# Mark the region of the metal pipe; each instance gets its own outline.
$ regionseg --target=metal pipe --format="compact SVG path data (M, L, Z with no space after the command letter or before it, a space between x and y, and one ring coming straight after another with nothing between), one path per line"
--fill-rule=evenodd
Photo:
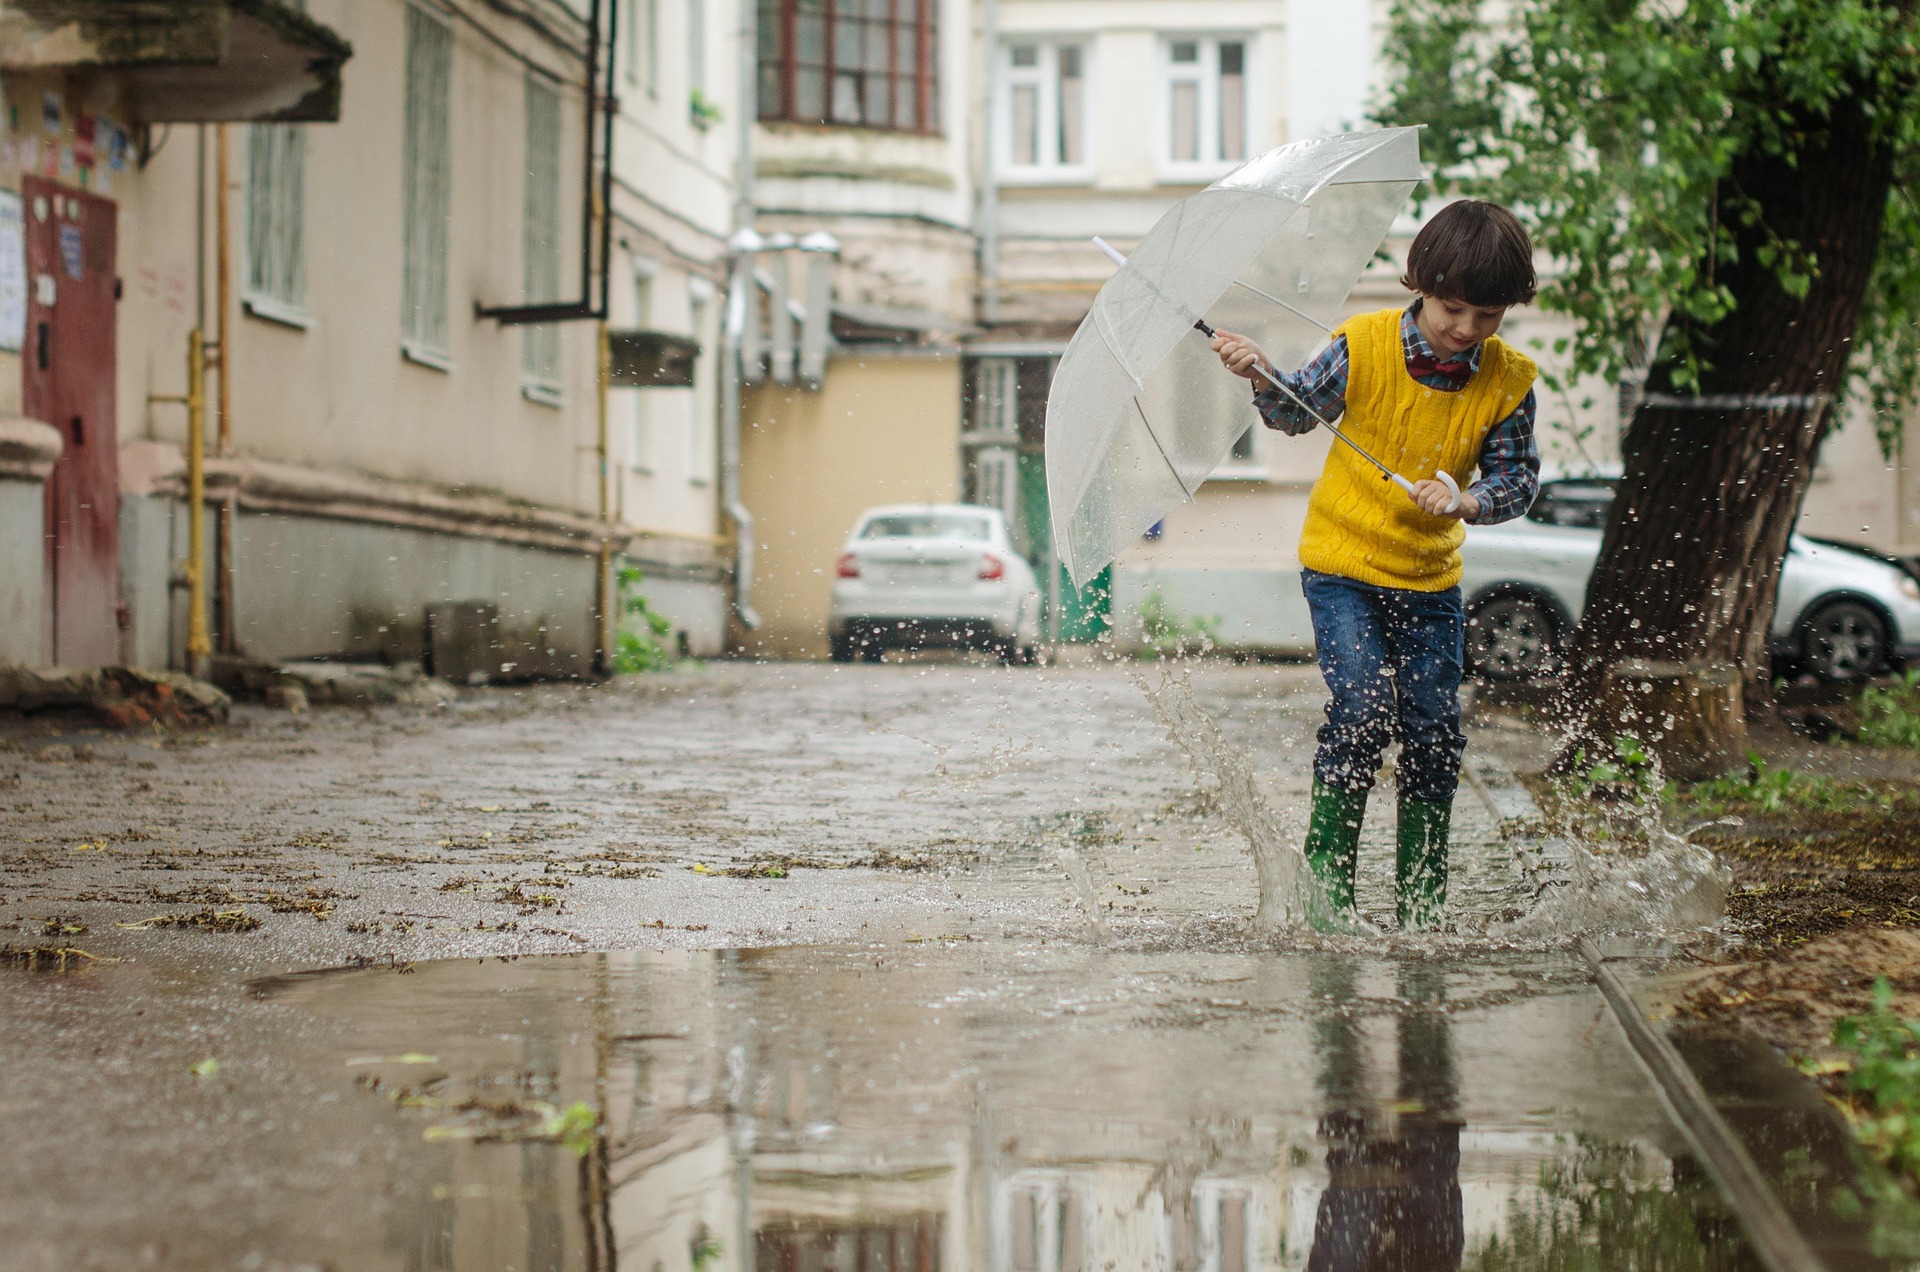
M186 656L189 675L205 676L211 651L208 628L204 563L205 544L204 467L205 433L205 401L204 386L205 354L203 333L197 326L189 333L186 401L188 420L187 454L188 554L185 570L189 605Z
M608 400L611 358L607 323L603 320L597 325L597 454L598 515L601 527L601 539L597 559L595 598L595 673L604 676L612 674L613 625L612 566L612 525L610 521Z
M231 318L232 301L229 145L227 124L215 125L216 322L215 365L218 370L217 425L217 454L224 457L232 454L231 391L233 356ZM215 648L227 655L235 651L234 523L236 514L231 493L221 503L216 516L215 551Z
M738 241L751 235L755 217L753 131L757 117L757 0L739 0L737 50L737 193L732 264L727 303L723 318L721 372L721 506L734 528L734 611L745 630L758 630L762 621L751 602L753 578L755 518L742 500L740 490L741 447L742 339L748 304L753 302L752 256Z
M751 256L743 252L735 255L723 326L721 398L721 496L723 509L734 526L734 612L748 631L757 630L762 621L750 602L753 578L755 519L742 500L740 492L741 445L741 337L747 305L754 301Z
M579 300L516 305L490 306L475 301L475 317L490 318L503 325L539 324L586 319L604 321L609 317L614 125L617 102L613 87L619 4L592 0L589 6L585 74L583 173ZM596 188L594 161L596 151L594 110L601 110L600 146L602 166ZM593 292L596 214L599 218L599 295L596 302ZM600 55L602 12L606 14L604 79L607 87L601 92L602 65Z
M999 258L997 132L994 126L999 102L1000 61L998 51L997 0L982 0L982 36L985 47L985 107L982 113L982 147L979 243L981 286L981 317L983 324L990 325L998 322L1000 301L998 273Z

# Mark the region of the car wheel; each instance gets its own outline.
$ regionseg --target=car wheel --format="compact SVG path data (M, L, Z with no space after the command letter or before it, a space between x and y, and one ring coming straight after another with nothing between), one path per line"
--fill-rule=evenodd
M1033 644L1027 644L1019 647L1017 651L1017 662L1023 666L1039 666L1042 661L1038 647Z
M879 639L877 633L869 632L863 635L858 644L860 658L866 662L877 663L882 661L885 647Z
M1557 650L1558 622L1548 604L1537 598L1520 593L1497 596L1476 606L1467 622L1466 657L1469 672L1491 681L1509 682L1535 678L1550 670Z
M1866 679L1880 670L1886 663L1888 652L1888 634L1885 622L1871 607L1858 601L1842 600L1823 605L1805 620L1802 627L1802 656L1804 668L1822 680L1842 682Z
M830 635L830 656L832 661L844 663L853 661L856 656L856 645L851 635Z

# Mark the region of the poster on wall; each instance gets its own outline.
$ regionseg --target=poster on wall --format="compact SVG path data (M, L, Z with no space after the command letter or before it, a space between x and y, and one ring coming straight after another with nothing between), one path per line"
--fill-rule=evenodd
M0 190L0 349L18 353L23 347L27 313L27 289L22 202L18 194Z

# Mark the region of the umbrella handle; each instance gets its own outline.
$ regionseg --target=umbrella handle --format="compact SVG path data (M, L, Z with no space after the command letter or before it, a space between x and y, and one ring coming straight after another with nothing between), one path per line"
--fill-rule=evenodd
M1446 470L1438 470L1435 475L1435 479L1448 489L1452 497L1444 511L1450 513L1458 509L1460 505L1461 492L1456 480ZM1412 497L1415 488L1411 481L1397 473L1387 472L1386 478Z

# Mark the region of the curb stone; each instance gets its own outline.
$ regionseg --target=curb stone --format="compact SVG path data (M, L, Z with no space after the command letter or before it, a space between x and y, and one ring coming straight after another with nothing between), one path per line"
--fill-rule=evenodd
M1819 1258L1755 1163L1742 1140L1716 1108L1698 1078L1638 1002L1613 964L1664 959L1672 955L1671 942L1629 938L1580 938L1579 947L1603 999L1658 1094L1666 1113L1714 1180L1738 1218L1755 1254L1770 1272L1825 1272L1827 1265ZM1495 757L1481 755L1462 767L1469 784L1490 811L1523 876L1536 891L1566 881L1572 851L1565 842L1547 834L1541 811L1523 782Z

